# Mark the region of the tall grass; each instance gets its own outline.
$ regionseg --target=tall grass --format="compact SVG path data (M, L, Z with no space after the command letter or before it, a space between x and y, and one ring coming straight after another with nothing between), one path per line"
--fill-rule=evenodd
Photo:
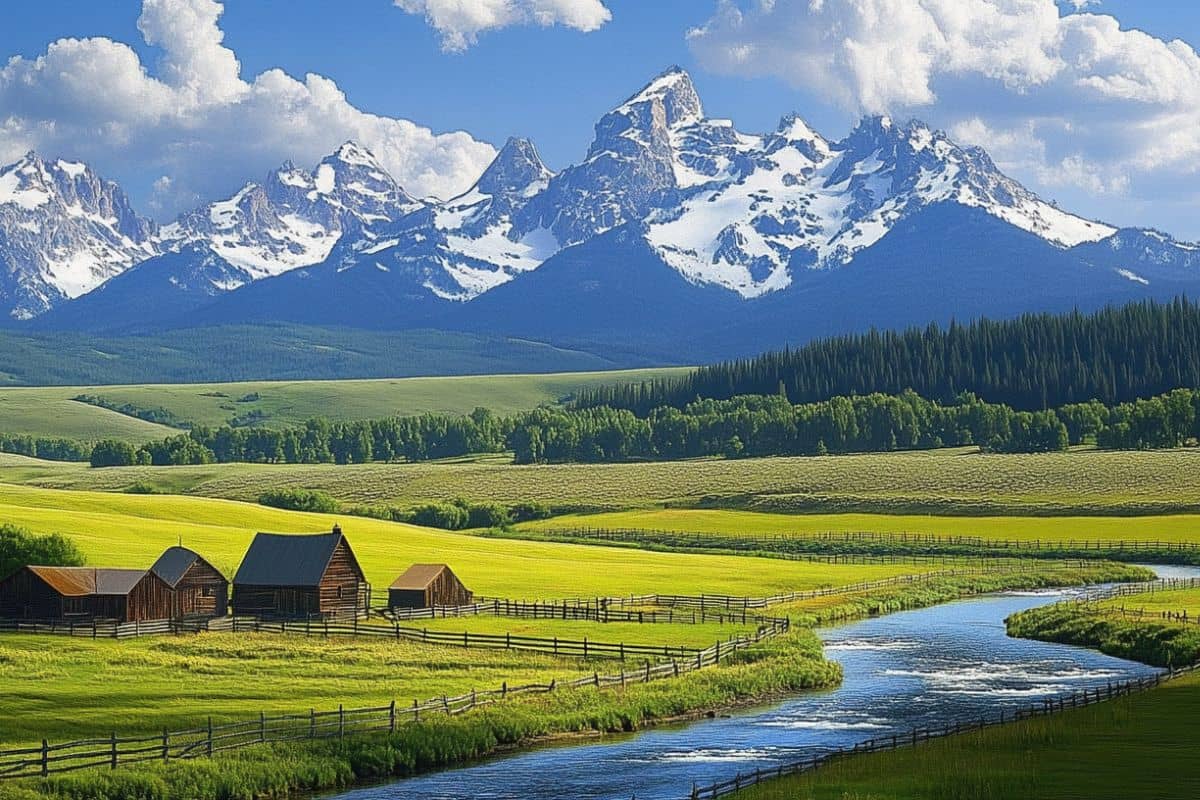
M539 738L582 733L606 734L633 731L659 721L784 694L830 686L841 680L840 666L823 659L819 640L811 632L802 630L743 652L726 665L660 682L631 686L621 691L603 691L592 688L561 690L548 695L486 707L461 716L433 718L402 726L395 734L258 748L205 760L146 765L113 771L97 770L0 786L0 800L27 800L46 796L79 800L244 800L260 797L287 797L298 793L337 788L359 780L410 775L419 771L460 763Z
M1006 621L1008 633L1012 636L1091 647L1107 654L1162 667L1180 667L1200 662L1200 626L1148 619L1137 619L1120 616L1114 611L1105 611L1077 604L1059 604L1013 614Z

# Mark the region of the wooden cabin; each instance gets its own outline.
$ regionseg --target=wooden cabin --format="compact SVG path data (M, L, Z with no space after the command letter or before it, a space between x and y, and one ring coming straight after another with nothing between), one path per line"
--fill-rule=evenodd
M171 591L164 581L156 575L145 570L74 567L25 566L0 582L0 617L12 619L53 620L85 620L100 619L127 622L169 619L171 614Z
M437 606L461 606L471 604L473 595L446 564L415 564L404 573L389 587L389 608L431 608Z
M233 610L235 615L280 618L311 618L352 617L369 609L370 588L350 545L336 525L332 533L312 535L257 533L233 581Z
M168 548L149 570L159 577L169 587L172 594L171 607L171 619L203 617L225 617L228 611L229 582L216 568L192 550L181 546Z

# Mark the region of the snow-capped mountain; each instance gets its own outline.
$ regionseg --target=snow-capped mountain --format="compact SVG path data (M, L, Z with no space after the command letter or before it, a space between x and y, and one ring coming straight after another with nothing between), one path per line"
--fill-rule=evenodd
M228 200L216 202L184 216L161 231L164 249L175 250L186 244L202 243L231 266L244 271L254 280L323 262L343 235L370 239L372 228L395 221L424 205L407 194L365 148L348 141L310 172L289 163L268 175L262 184L249 183Z
M983 150L958 144L922 123L867 116L842 140L827 139L792 114L767 134L740 133L729 120L708 119L688 73L672 67L600 118L583 161L554 173L527 139L511 138L469 191L449 200L417 200L405 193L365 148L348 142L309 172L289 164L226 199L186 214L157 234L123 202L110 201L134 250L111 254L103 277L47 299L27 316L109 278L103 286L43 316L43 325L94 328L123 327L133 318L150 327L276 320L393 328L456 328L575 343L610 339L632 349L653 338L657 354L712 343L696 353L724 355L872 325L892 326L989 314L999 315L1195 293L1200 282L1200 249L1158 232L1117 228L1062 211L1002 173ZM19 229L41 205L0 179L0 206L0 230ZM33 241L35 256L48 251Z
M15 163L0 169L0 303L13 318L26 319L42 313L60 301L81 296L127 268L156 254L155 225L133 211L127 198L116 184L101 179L85 164L61 160L46 162L31 152Z

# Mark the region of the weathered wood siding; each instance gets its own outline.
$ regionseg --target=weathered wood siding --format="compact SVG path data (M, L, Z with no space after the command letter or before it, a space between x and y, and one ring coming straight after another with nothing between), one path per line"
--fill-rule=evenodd
M175 587L172 611L172 616L176 618L201 616L206 617L224 617L228 612L229 583L222 574L202 559L198 559L188 570Z
M389 606L395 608L430 608L436 606L456 606L469 605L473 600L473 593L448 569L441 572L424 591L394 588L389 590Z
M148 572L134 587L127 596L99 597L100 601L115 601L114 609L123 610L123 616L118 613L110 616L128 622L170 619L172 617L173 593L170 587L154 573ZM97 613L98 617L107 617L111 615Z
M0 582L0 617L8 619L59 619L69 612L67 608L68 601L27 568L22 568ZM76 613L89 613L86 604L76 602L69 605L76 608Z
M317 615L321 612L317 590L298 587L257 587L235 586L232 605L235 616L304 618Z
M357 610L364 610L360 597L361 590L365 587L365 579L346 540L342 539L336 547L322 578L319 589L320 612L327 616L354 616Z

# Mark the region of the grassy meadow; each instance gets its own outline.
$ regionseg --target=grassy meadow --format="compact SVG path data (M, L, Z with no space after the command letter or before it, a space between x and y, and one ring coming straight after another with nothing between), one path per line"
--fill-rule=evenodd
M265 381L222 383L20 387L0 387L0 432L87 439L112 437L140 441L167 436L175 431L70 399L83 394L98 396L119 405L130 404L139 408L164 408L180 421L217 427L235 417L257 414L259 425L284 428L319 416L337 420L355 420L430 412L467 413L482 405L500 413L530 409L544 403L557 403L579 389L602 384L650 379L684 372L683 367L643 370L351 380Z
M1094 800L1105 797L1126 800L1188 800L1200 795L1200 766L1195 758L1193 721L1200 713L1200 675L1191 675L1152 691L1065 713L938 740L912 748L839 760L810 774L769 782L734 795L739 800L809 800L969 798L973 800Z
M1087 539L1187 542L1200 541L1200 515L1191 514L1127 517L1121 516L1063 517L993 516L985 517L864 514L858 513L828 514L786 514L725 510L691 509L653 509L584 515L567 515L524 525L522 529L537 532L568 531L581 528L642 529L696 533L758 535L785 534L814 534L834 532L915 533L996 539L1057 541Z
M74 739L113 732L147 732L194 727L211 713L215 722L249 719L261 712L288 713L335 709L338 703L362 707L479 690L497 688L506 680L512 685L575 677L591 670L586 662L524 652L431 646L418 643L367 639L312 639L238 633L175 637L150 637L122 641L21 635L0 636L0 710L6 723L0 727L0 743Z
M819 457L802 457L611 464L511 465L504 456L409 464L321 465L228 464L162 468L136 467L91 470L82 466L25 459L0 460L0 482L31 482L45 487L120 491L139 481L169 492L254 500L266 489L286 486L323 489L344 502L407 505L454 497L501 502L537 501L559 507L611 511L669 506L707 506L793 514L838 513L957 516L1122 516L1200 513L1200 449L1129 452L1087 450L1035 455L982 454L966 448L930 451Z
M554 543L495 540L376 520L286 511L251 504L204 498L51 490L0 484L0 519L39 532L61 532L73 538L93 565L146 567L178 540L199 552L228 575L233 575L255 531L292 532L324 532L340 521L370 582L381 592L411 563L446 562L477 594L521 598L592 596L658 592L671 593L707 592L755 595L848 583L914 571L911 565L836 566L745 557L646 552Z

